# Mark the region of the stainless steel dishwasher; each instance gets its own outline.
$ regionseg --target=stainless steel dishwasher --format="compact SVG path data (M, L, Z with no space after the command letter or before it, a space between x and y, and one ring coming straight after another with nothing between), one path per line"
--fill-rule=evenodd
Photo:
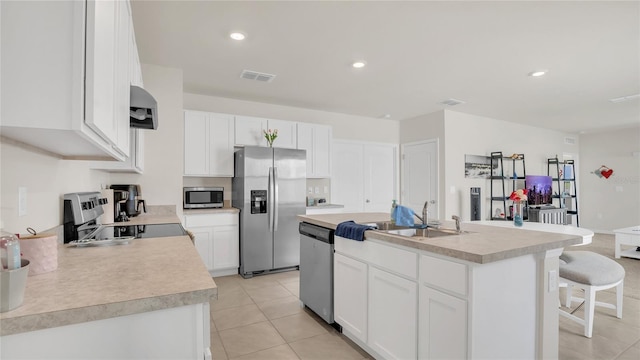
M334 324L333 281L334 233L334 230L318 226L304 222L299 223L300 241L300 299L302 303L323 319L329 324Z

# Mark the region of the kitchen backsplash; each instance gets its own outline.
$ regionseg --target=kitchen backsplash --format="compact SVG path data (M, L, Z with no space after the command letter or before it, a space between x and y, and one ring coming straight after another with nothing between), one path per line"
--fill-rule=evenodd
M307 179L307 197L310 199L325 198L327 204L331 203L331 180L328 178L324 179Z

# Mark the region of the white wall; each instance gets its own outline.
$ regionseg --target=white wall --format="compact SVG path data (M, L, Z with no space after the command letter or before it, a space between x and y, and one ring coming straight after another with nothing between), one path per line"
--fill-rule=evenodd
M526 173L532 175L547 175L547 159L558 155L561 159L564 153L573 154L576 160L579 150L577 135L539 128L447 110L402 121L400 129L400 140L401 144L436 138L440 139L439 157L440 165L439 183L440 193L440 219L450 219L452 215L460 215L465 221L470 219L469 191L471 187L480 187L483 200L481 219L490 218L490 181L483 179L465 179L464 171L465 155L478 155L489 156L492 151L502 151L505 156L514 153L525 153ZM563 142L566 136L576 139L576 145L567 145Z
M30 150L14 145L12 141L4 139L0 144L0 217L6 230L15 233L27 234L26 228L31 227L39 232L50 229L62 224L63 194L72 192L95 191L100 189L100 185L108 183L108 174L96 171L89 170L88 161L63 160L42 152ZM23 216L18 216L18 187L27 187L27 214Z
M182 214L182 200L184 150L183 101L182 102L183 85L182 70L152 65L143 64L142 68L144 87L154 96L158 103L158 130L145 130L145 166L143 174L128 174L112 173L111 178L111 183L137 184L141 185L142 197L148 205L176 205L178 216Z
M445 176L446 206L444 218L449 219L453 214L461 215L464 220L470 220L470 206L469 197L470 187L481 187L481 198L485 200L482 206L481 219L490 219L490 180L465 178L464 170L465 154L489 156L492 151L502 151L504 156L508 156L514 153L521 153L525 155L526 174L531 175L547 175L547 158L553 158L557 155L561 158L564 153L579 154L578 135L477 116L451 111L445 111L445 132L447 141L445 145ZM565 137L570 137L576 139L576 145L565 145ZM512 169L506 163L505 169Z
M599 232L610 232L615 229L640 225L640 127L624 129L580 135L580 163L581 167L578 173L580 177L580 185L578 189L579 204L581 209L580 218L581 226ZM595 175L594 171L604 164L615 171L609 179Z
M439 177L438 182L439 186L438 203L438 213L441 219L445 209L445 192L443 191L445 182L445 145L447 140L445 137L445 128L444 124L445 118L445 111L439 111L437 112L418 116L413 118L400 121L400 143L405 144L418 142L426 140L438 139L438 151ZM404 162L400 161L400 184L404 183L402 178Z

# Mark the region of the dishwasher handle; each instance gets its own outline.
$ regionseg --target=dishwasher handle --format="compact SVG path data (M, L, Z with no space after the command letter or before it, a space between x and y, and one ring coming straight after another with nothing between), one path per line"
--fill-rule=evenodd
M322 227L305 222L301 222L299 225L299 233L304 236L323 242L331 244L335 243L334 242L334 236L335 230L327 228Z

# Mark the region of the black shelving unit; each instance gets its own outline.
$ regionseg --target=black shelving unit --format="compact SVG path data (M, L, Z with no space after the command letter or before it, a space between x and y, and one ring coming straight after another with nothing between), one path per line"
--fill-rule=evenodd
M553 158L548 158L548 176L551 176L553 181L556 185L556 190L552 196L555 206L557 201L558 208L567 208L567 221L570 221L571 217L575 216L577 226L579 227L578 204L575 165L574 160L559 161L557 157Z
M524 182L526 174L525 159L524 154L514 154L510 156L504 156L502 152L491 152L491 164L492 174L490 178L491 216L491 220L512 220L507 205L511 192L518 188L518 181L522 181L520 188L525 188ZM506 215L502 217L496 216L495 211L502 204L501 210ZM505 164L511 164L511 169L505 169ZM526 217L527 211L525 206L524 217ZM507 174L506 170L510 170Z

